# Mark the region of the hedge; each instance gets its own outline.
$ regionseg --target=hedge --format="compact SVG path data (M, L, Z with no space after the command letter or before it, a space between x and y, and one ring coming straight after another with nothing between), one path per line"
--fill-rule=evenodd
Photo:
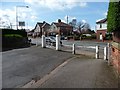
M13 48L26 46L28 43L27 32L23 31L25 30L20 30L6 29L2 29L2 48Z
M24 37L27 37L27 32L24 31L26 30L19 30L7 29L2 29L2 36L3 36L7 34L15 34L20 35Z
M113 32L119 30L120 32L120 1L118 2L111 2L111 0L110 0L109 5L107 19L108 23L107 27L109 32Z

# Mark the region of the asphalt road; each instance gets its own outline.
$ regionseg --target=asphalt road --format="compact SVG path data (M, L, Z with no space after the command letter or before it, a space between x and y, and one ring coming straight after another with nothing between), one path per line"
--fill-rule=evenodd
M97 46L97 45L103 48L104 47L108 44L106 42L102 42L88 41L83 41L77 40L79 41L66 40L62 40L63 45L73 45L73 43L77 45L78 46ZM41 44L41 38L34 38L36 39L32 38L28 38L32 40L32 43L37 44L35 43Z
M32 80L38 80L44 76L45 75L49 73L59 65L69 58L73 57L72 56L71 53L57 51L50 49L44 49L39 46L38 47L34 46L33 46L29 48L17 49L13 50L4 52L2 52L2 87L5 88L11 88L20 87L24 85Z
M85 41L75 40L77 41L71 40L62 40L62 42L63 46L66 46L64 47L62 47L61 50L63 51L67 51L72 52L72 45L75 44L76 48L76 54L80 54L89 55L95 57L96 49L96 48L94 47L99 46L99 55L100 53L99 58L103 59L104 55L103 56L104 52L104 47L108 46L107 45L107 43L105 42L101 42L89 41ZM33 39L35 38L29 38L31 39L33 44L36 44L36 42L39 46L41 43L41 38L37 38Z

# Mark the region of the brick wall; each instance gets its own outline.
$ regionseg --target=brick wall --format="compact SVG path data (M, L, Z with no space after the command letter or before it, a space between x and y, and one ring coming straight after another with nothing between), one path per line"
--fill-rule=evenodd
M106 29L104 30L97 30L97 31L96 35L98 40L100 39L100 32L104 38L107 31Z
M115 69L115 70L119 76L120 74L120 44L118 43L114 43L116 42L112 43L112 64Z

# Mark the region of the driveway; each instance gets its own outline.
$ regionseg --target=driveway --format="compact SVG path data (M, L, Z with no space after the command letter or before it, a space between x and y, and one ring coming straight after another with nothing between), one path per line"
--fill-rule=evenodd
M36 81L43 77L45 75L49 73L59 65L69 58L73 57L72 56L71 53L57 51L50 49L44 49L39 46L40 47L32 46L34 47L19 49L15 49L10 51L2 52L2 81L3 88L11 88L20 87L24 85L32 80L36 80Z

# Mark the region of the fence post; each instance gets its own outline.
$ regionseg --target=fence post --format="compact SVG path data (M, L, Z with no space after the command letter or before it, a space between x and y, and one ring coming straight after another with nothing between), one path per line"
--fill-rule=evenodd
M104 47L104 60L107 60L107 47Z
M59 35L56 35L56 50L60 50L60 39Z
M75 44L73 44L72 49L72 54L75 54Z
M36 46L38 46L38 41L36 37Z
M99 46L96 46L96 59L99 59Z
M46 44L45 35L42 35L42 47L45 48L46 46Z

